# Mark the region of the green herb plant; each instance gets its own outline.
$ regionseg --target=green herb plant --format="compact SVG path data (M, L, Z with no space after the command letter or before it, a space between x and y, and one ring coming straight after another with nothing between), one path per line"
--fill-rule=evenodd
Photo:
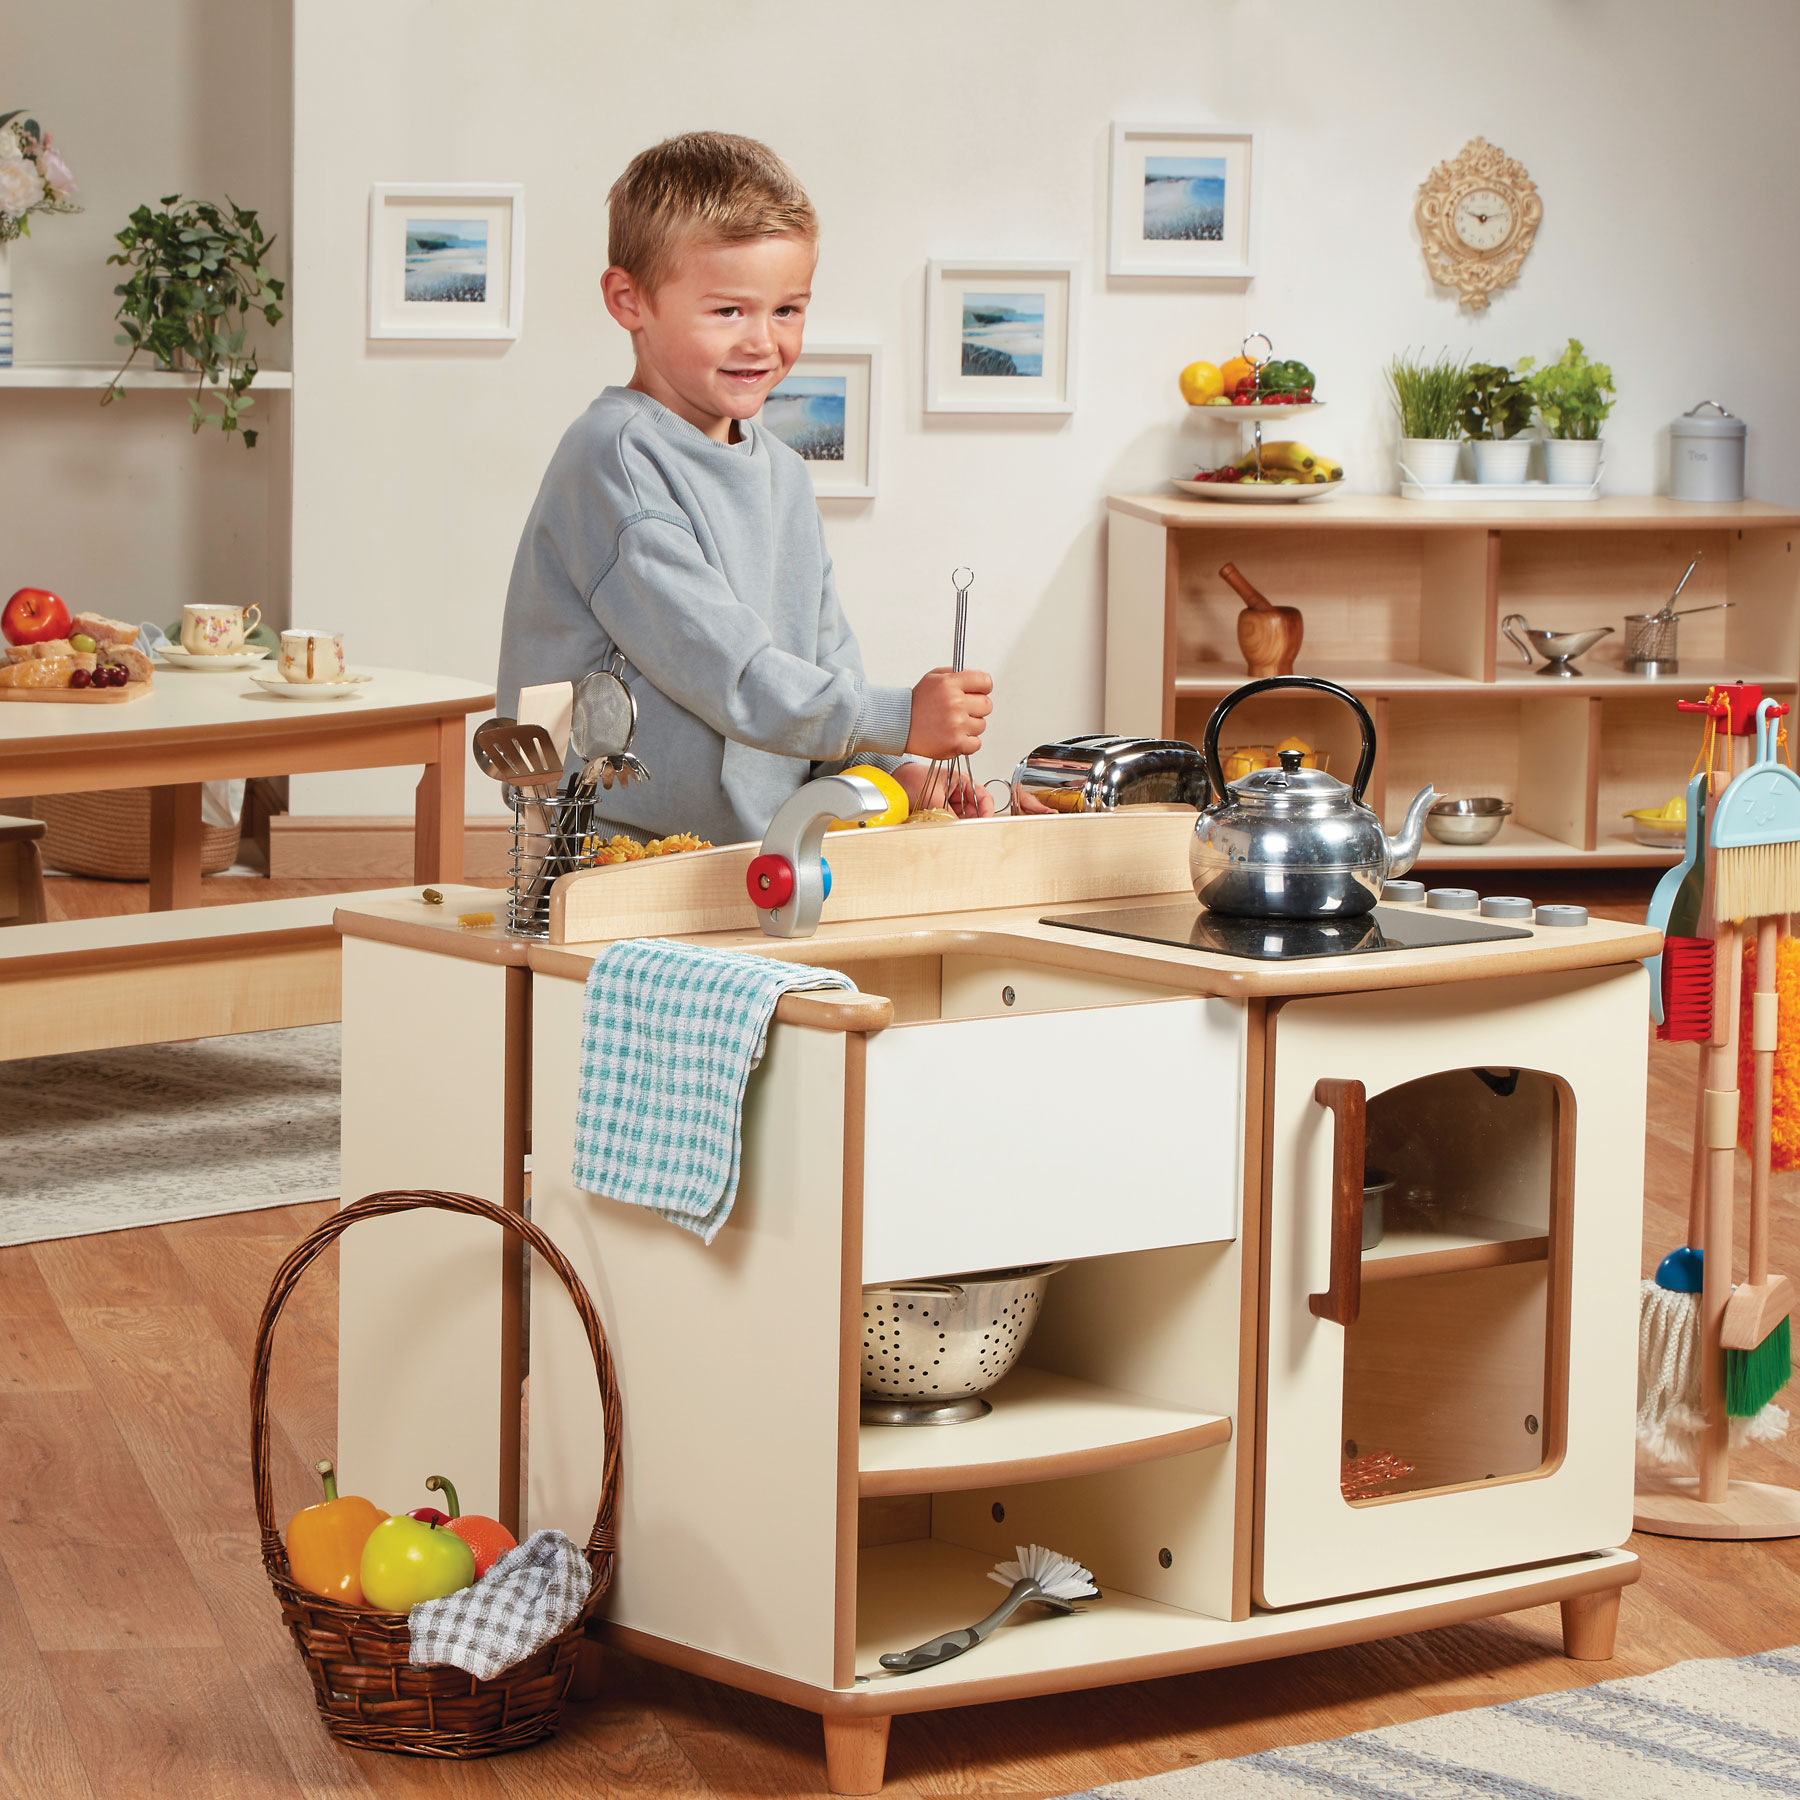
M1468 367L1462 398L1462 424L1465 434L1474 441L1502 441L1513 438L1529 426L1533 408L1532 397L1506 366L1477 363Z
M115 238L121 249L106 260L131 272L114 290L122 299L116 317L123 330L114 342L131 347L125 362L101 398L103 406L125 395L118 381L141 351L148 351L160 367L174 367L183 354L197 367L196 391L190 401L192 431L215 424L228 436L239 431L247 449L255 446L258 434L240 421L255 404L249 393L258 368L255 351L247 347L247 325L253 312L274 327L284 315L275 303L284 296L284 283L269 273L265 261L276 240L264 236L256 213L227 200L224 208L172 194L161 198L158 212L141 205ZM218 410L204 404L210 392Z
M1466 357L1450 358L1447 352L1431 362L1410 353L1391 357L1385 372L1405 439L1454 439L1459 436L1465 388L1467 384Z
M1559 440L1596 440L1616 400L1610 366L1587 360L1581 342L1571 338L1559 360L1540 368L1532 356L1521 357L1516 369L1548 435Z

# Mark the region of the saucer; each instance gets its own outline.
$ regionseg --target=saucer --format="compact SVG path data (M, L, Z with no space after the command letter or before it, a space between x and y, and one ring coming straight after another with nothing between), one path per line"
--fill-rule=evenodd
M271 694L289 700L319 702L345 699L353 696L360 685L373 679L367 673L350 673L340 682L291 682L279 674L252 673L251 679L258 687Z
M216 654L196 654L178 647L164 645L156 651L156 657L176 669L210 672L238 671L256 667L272 653L267 647L252 647L236 653Z

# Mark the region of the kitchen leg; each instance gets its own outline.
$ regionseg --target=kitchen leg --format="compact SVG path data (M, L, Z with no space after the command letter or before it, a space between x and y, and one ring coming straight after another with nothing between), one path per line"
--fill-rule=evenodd
M1595 1590L1560 1601L1565 1655L1571 1659L1587 1661L1608 1661L1614 1656L1616 1631L1622 1588L1614 1587Z
M871 1795L879 1793L883 1785L891 1715L883 1715L846 1718L823 1717L828 1788L835 1795Z

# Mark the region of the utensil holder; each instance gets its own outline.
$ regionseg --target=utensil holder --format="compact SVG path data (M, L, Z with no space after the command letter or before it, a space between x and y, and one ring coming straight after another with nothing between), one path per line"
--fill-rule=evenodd
M557 876L588 865L585 840L592 832L593 798L565 798L556 792L508 788L513 814L509 860L507 930L510 935L542 939L549 937L549 892Z
M616 1522L621 1465L621 1410L618 1386L603 1328L583 1281L552 1240L523 1216L472 1196L436 1191L384 1191L365 1197L333 1215L295 1246L277 1270L264 1304L253 1354L251 1393L251 1464L264 1567L312 1684L318 1711L331 1737L359 1748L444 1759L470 1759L524 1747L554 1733L588 1621L610 1587L616 1555ZM602 1409L605 1451L600 1502L584 1552L594 1579L579 1615L553 1640L495 1678L482 1680L452 1665L411 1665L408 1614L345 1605L295 1584L274 1509L269 1463L268 1389L274 1331L285 1303L308 1266L353 1224L418 1208L482 1217L523 1240L561 1280L576 1309L594 1359Z

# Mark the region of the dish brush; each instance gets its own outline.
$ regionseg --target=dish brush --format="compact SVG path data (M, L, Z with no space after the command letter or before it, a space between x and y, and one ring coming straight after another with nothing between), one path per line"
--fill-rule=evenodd
M1100 1596L1091 1572L1075 1560L1041 1545L1015 1547L1015 1558L999 1562L987 1578L1010 1589L1005 1599L989 1614L971 1626L950 1632L904 1652L886 1653L879 1658L884 1669L901 1674L917 1672L941 1664L980 1644L1027 1602L1036 1602L1063 1616L1074 1612L1073 1601Z

